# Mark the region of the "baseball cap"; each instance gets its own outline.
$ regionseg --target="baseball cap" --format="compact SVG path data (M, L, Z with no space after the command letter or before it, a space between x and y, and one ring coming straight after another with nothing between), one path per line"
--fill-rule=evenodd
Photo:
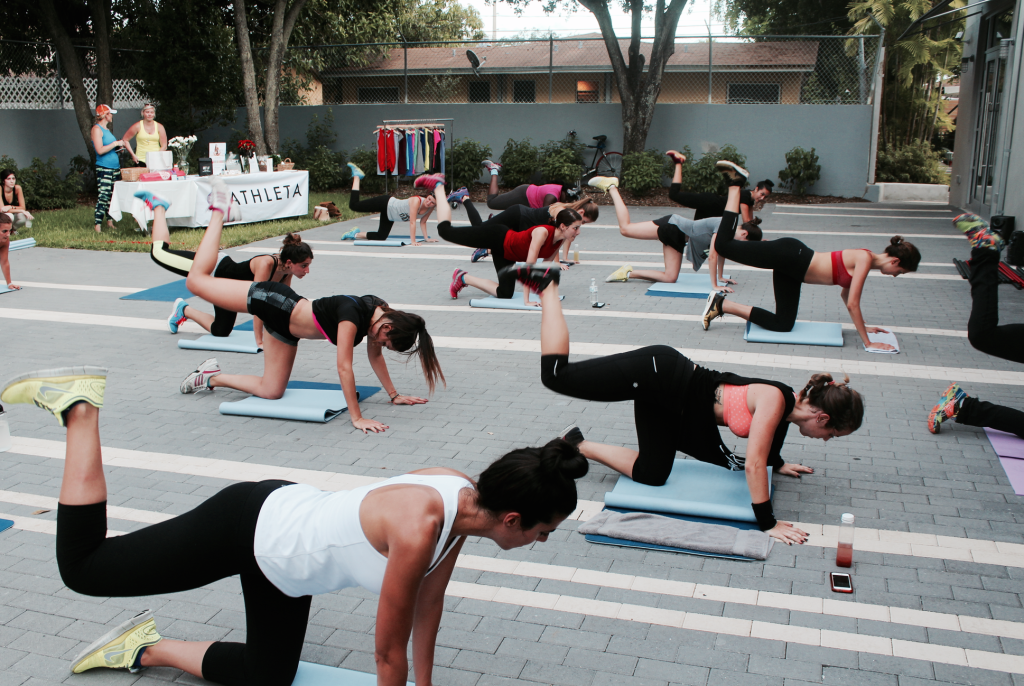
M117 110L111 108L107 105L101 104L96 107L96 116L101 116L105 115L109 113L116 114Z

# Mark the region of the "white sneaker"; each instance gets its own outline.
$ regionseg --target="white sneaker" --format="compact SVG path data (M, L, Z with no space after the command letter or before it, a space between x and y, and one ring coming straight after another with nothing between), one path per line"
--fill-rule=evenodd
M222 179L214 178L211 184L211 191L208 196L209 209L221 211L224 217L224 223L240 220L241 214L239 205L233 200L232 195L227 185Z
M615 177L594 176L588 182L589 186L597 188L606 192L606 194L611 187L618 187L620 181Z
M494 162L488 159L481 162L481 165L490 171L500 170L503 166L499 163Z
M209 385L209 380L213 377L220 374L221 370L216 358L210 358L199 365L196 370L189 374L182 382L180 386L180 393L187 394L195 393L202 390L214 390Z

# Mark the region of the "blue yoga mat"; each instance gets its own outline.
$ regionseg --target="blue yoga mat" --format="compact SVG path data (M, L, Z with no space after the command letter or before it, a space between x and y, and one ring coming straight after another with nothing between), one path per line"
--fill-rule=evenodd
M692 459L676 459L666 484L658 487L639 484L624 476L620 476L614 488L605 495L605 506L650 512L667 513L727 520L734 522L756 522L751 506L751 499L744 471L731 471L718 466ZM768 477L771 484L772 469L768 467Z
M748 342L826 346L843 347L842 325L838 323L810 322L797 322L791 332L777 332L769 331L748 321L743 338Z
M377 686L377 676L373 674L332 667L306 662L300 662L292 686ZM407 686L413 686L412 682L407 682Z
M10 288L4 283L0 283L0 294L2 294L12 292L18 292L14 289Z
M687 283L656 283L651 285L644 294L649 296L706 299L712 289L709 282L705 280L703 285L695 285Z
M282 398L275 400L270 400L253 396L237 401L220 403L219 412L225 415L246 416L321 423L327 423L347 410L347 404L339 384L330 384L314 382L290 381ZM360 401L365 400L380 390L379 387L356 386Z
M9 247L9 251L15 251L35 247L37 242L33 236L28 238L22 239L10 242Z
M195 296L186 288L186 279L180 279L180 280L120 297L123 300L137 300L154 301L173 302L179 298L187 299Z
M254 324L252 319L247 321L234 327L233 326L233 331L254 331Z
M12 527L13 527L14 521L5 519L0 519L0 532L4 531Z
M386 240L355 240L353 245L360 246L383 247L402 247L410 244L410 239L392 239L390 238Z
M196 350L201 350L255 354L259 353L262 349L257 346L254 334L251 330L241 330L236 328L226 337L216 337L210 334L203 335L196 339L178 339L178 345L179 349Z
M672 547L594 534L585 534L585 539L591 543L671 552L744 561L753 561L755 559L743 556L722 554L683 548ZM757 529L756 523L729 521L704 517L698 517L668 513L658 513L664 516L686 521L723 525L745 530ZM636 511L627 509L607 507L604 509L616 512L626 513Z
M711 289L709 273L701 272L696 273L690 272L680 272L675 283L696 286L707 286L708 290ZM732 277L728 274L723 274L722 279L728 279Z
M522 294L517 291L512 298L504 299L491 296L484 298L471 299L469 303L471 307L510 310L527 310L540 312L542 308L526 305L523 301ZM531 292L530 299L531 302L540 303L540 298L535 294ZM564 295L560 295L560 300L564 300Z

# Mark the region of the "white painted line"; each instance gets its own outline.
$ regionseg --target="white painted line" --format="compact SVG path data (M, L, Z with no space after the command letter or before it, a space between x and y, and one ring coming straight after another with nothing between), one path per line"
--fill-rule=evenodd
M77 312L61 312L42 310L7 308L0 308L0 318L61 323L108 326L133 329L156 330L167 332L170 336L165 320L147 319L142 318L92 314ZM179 332L194 333L208 333L190 320L179 328Z
M141 288L132 288L105 286L73 284L64 284L24 281L18 279L18 284L30 288L59 289L80 291L101 292L129 294L144 290Z
M764 234L781 234L786 236L799 235L811 235L823 237L834 236L850 236L890 238L898 233L908 240L927 239L954 239L963 240L963 235L931 234L914 234L894 231L886 232L861 232L825 230L817 231L779 230L761 229Z
M917 221L931 220L934 221L950 221L950 218L944 217L914 217L890 215L866 215L852 214L797 212L785 212L773 211L772 216L780 215L799 216L834 217L848 217L878 219L909 219ZM898 210L889 210L892 211L900 211Z
M795 210L806 209L810 211L823 211L831 208L842 209L846 211L883 212L898 212L939 213L956 214L955 210L945 209L889 208L890 207L866 207L861 204L846 203L805 205L791 205L785 204L767 203L766 206L771 205L775 208L782 208Z
M23 516L0 513L0 518L10 520L14 522L13 527L15 529L52 535L56 535L57 528L55 520L46 520ZM126 532L111 530L107 530L107 537L123 535Z

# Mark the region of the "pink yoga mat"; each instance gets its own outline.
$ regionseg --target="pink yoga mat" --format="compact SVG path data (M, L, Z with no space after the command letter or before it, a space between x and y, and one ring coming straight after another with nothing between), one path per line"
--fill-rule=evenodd
M1016 495L1024 495L1024 460L1008 457L1000 457L999 459Z
M1024 440L1014 435L986 427L985 431L996 454L1002 457L1024 459Z

